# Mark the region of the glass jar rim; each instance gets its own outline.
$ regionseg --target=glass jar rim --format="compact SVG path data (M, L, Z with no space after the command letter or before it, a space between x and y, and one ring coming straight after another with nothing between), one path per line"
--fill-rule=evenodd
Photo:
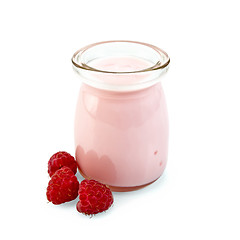
M104 41L91 44L84 47L80 49L74 53L72 59L71 58L73 66L76 68L93 72L96 72L110 74L134 74L147 72L157 70L161 70L165 68L169 65L170 61L170 59L167 53L161 49L153 45L147 43L135 41L123 40L113 40L111 41ZM90 66L86 63L82 61L81 56L88 50L96 46L104 44L108 44L109 43L128 43L137 44L148 47L155 51L158 55L159 60L152 66L140 70L128 71L110 71L94 68Z
M114 40L112 41L105 41L91 44L86 46L75 52L72 58L73 68L75 72L79 75L83 83L96 88L105 90L121 92L133 91L143 89L151 86L161 81L160 75L161 76L168 70L170 59L166 52L155 46L147 43L123 40ZM126 69L122 64L118 65L117 64L120 59L130 58L128 57L140 60L141 64L137 66L132 65L129 72L128 70L131 64ZM97 67L96 62L103 60L103 62L106 60L115 61L111 57L116 59L116 71L111 69L106 69L104 65Z

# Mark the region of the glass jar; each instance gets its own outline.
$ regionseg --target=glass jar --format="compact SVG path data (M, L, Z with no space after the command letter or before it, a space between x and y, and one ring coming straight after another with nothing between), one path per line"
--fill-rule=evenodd
M82 82L76 109L75 126L76 159L80 173L86 178L93 179L108 185L114 191L126 191L138 189L155 181L161 176L166 166L168 151L168 117L164 93L160 81L160 76L167 71L170 60L166 53L153 45L139 42L127 41L107 41L86 46L75 53L72 58L73 68L81 78Z

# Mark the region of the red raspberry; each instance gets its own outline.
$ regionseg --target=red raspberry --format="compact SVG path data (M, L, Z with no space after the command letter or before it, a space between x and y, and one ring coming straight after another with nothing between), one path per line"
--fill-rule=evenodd
M80 183L79 188L79 193L78 191L79 197L79 201L77 204L77 209L78 211L87 215L97 214L106 210L112 205L113 201L113 197L112 193L109 188L105 185L98 182L94 180L87 180L85 179Z
M73 156L72 157L69 153L65 152L61 151L63 152L58 152L53 155L52 156L48 162L48 172L50 176L51 177L56 171L64 166L66 166L70 168L73 172L75 175L77 171L77 164Z
M62 167L62 168L56 171L52 177L48 184L47 191L47 199L54 204L59 204L73 200L78 196L79 183L77 179L77 178L69 167Z

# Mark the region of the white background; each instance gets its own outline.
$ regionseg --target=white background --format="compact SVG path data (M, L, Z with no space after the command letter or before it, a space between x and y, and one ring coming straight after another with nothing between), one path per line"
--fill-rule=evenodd
M32 1L22 0L20 1L1 1L0 6L0 120L1 172L0 176L1 192L0 218L2 219L0 235L1 239L137 239L236 239L240 239L240 71L240 18L238 2L233 0L223 1L193 1L189 0L175 1L136 1L132 0L110 1L103 0L97 1L60 1ZM135 40L153 44L165 50L171 58L170 68L163 82L168 105L170 126L169 158L165 173L158 181L144 189L138 191L125 193L114 193L115 201L113 207L106 212L90 218L77 212L75 208L77 200L58 206L48 203L46 197L46 189L49 179L47 172L47 162L51 155L62 149L74 155L73 127L75 108L80 82L71 67L71 56L78 49L90 43L115 39ZM78 175L79 180L83 179Z

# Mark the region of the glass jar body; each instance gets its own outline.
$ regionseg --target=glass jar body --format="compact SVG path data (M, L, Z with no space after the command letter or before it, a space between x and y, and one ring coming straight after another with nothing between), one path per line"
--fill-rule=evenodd
M168 118L165 97L161 84L160 82L150 87L135 91L123 92L108 91L95 88L83 83L81 86L78 99L75 120L75 136L76 158L80 172L84 177L94 179L110 186L113 190L120 191L133 190L146 185L158 179L162 174L166 166L168 149Z

